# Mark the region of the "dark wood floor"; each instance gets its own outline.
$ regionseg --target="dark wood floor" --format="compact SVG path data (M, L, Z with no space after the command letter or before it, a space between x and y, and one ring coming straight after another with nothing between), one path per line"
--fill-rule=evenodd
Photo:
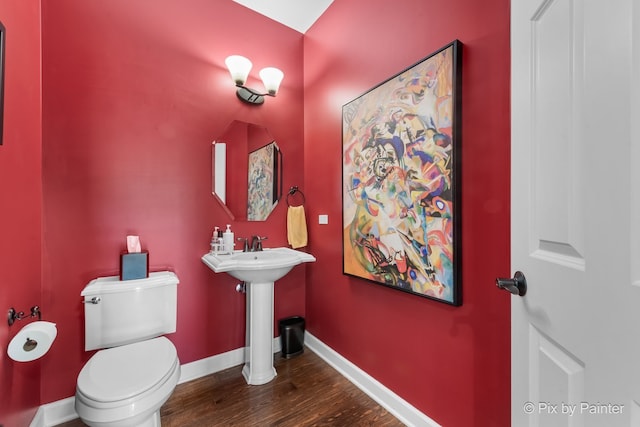
M283 359L279 353L275 355L275 365L278 375L274 380L267 384L259 386L248 386L241 374L242 367L238 366L179 385L171 397L161 409L162 427L267 426L294 427L307 426L404 426L400 422L311 351L306 348L303 354L289 359ZM79 420L72 420L56 427L81 427L86 425Z

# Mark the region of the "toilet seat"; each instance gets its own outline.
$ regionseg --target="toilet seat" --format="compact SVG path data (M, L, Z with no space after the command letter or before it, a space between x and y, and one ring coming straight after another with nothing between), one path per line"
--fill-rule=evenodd
M179 363L174 345L166 337L159 337L153 339L99 351L91 357L82 369L78 377L77 386L77 391L98 406L110 406L119 402L127 401L164 384L170 376L174 374L176 367Z
M180 378L181 366L174 346L167 338L160 337L146 341L99 351L86 363L78 377L74 406L78 415L86 425L97 427L160 427L160 408L172 394ZM105 383L98 382L106 379Z

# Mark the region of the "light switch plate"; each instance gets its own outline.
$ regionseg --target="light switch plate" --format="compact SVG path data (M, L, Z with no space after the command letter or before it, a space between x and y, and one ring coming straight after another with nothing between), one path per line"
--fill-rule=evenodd
M324 214L322 214L318 216L318 223L321 224L328 224L328 215Z

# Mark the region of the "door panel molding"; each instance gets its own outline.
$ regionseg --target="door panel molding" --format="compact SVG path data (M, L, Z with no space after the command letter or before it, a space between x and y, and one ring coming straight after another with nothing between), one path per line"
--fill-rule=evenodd
M578 124L582 116L582 103L579 95L582 89L584 35L582 31L582 6L574 4L573 0L544 0L539 5L531 19L531 48L529 62L531 66L531 84L532 162L532 207L534 205L531 240L531 253L539 259L580 270L584 270L586 262L584 258L584 221L581 207L584 181L580 164L583 157L581 141L581 128Z

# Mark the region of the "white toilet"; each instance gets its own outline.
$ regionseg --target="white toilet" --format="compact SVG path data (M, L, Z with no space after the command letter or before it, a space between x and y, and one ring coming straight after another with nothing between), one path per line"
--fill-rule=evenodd
M175 347L169 340L161 335L176 332L177 290L178 278L173 272L157 272L144 279L122 281L116 276L99 278L90 282L80 294L84 297L85 327L85 350L103 349L94 354L83 367L78 377L75 400L75 409L81 420L89 426L140 427L160 427L160 409L173 392L180 376L180 364Z

